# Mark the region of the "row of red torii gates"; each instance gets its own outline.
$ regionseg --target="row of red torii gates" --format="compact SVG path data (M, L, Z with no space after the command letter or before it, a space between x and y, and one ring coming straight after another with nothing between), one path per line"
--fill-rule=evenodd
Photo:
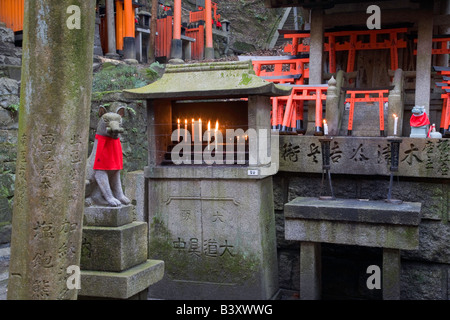
M189 44L189 50L194 60L210 59L214 58L213 37L213 21L219 19L221 15L217 15L217 4L209 0L205 0L205 6L194 12L190 12L189 19L190 24L204 20L204 24L199 24L194 27L187 28L182 35L182 0L174 0L173 10L171 7L170 13L163 17L157 19L155 43L155 57L165 57L169 59L183 59L183 43ZM139 3L133 0L106 0L106 15L101 27L103 36L107 39L107 43L105 53L115 55L117 51L122 52L125 59L134 59L136 56L135 39L136 33L136 18L135 13Z

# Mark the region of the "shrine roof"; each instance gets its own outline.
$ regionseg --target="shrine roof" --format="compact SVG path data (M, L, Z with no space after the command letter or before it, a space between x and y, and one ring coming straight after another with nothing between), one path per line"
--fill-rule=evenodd
M276 96L285 96L290 94L291 88L279 85L266 81L255 75L251 61L245 61L241 62L226 62L204 63L173 65L167 65L164 75L158 80L146 86L140 88L128 90L124 90L124 96L133 99L174 99L197 98L238 98L247 97L251 95Z

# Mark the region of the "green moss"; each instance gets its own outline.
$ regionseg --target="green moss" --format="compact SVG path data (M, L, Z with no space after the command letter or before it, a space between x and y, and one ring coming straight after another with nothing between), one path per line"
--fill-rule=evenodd
M110 94L115 93L119 93L122 91L120 90L113 90L111 91L106 91L96 92L92 92L92 96L91 100L97 102L98 102L102 101L104 96Z
M239 84L240 85L247 85L251 82L252 78L246 73L243 73L242 76L241 80Z

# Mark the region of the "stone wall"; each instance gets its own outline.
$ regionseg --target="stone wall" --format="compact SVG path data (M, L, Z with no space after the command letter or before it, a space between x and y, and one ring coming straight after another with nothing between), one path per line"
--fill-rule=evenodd
M21 48L15 47L13 30L0 25L0 244L9 242L11 229L10 225L12 210L12 204L14 192L15 169L18 122L18 112L20 89Z

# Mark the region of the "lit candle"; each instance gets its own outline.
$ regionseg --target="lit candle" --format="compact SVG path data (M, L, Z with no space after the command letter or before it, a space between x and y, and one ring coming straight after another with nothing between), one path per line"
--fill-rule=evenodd
M199 122L199 142L202 143L202 121L200 117Z
M178 131L177 129L178 133L178 142L180 142L180 119L177 120L178 124Z
M398 118L395 113L394 115L393 113L394 119L394 133L392 134L397 135L397 128L398 122Z
M217 137L219 125L219 123L220 122L216 121L215 134L215 147L217 153Z
M184 140L186 140L188 131L187 128L187 119L185 119L185 135Z
M208 136L208 150L210 150L210 139L211 141L210 133L210 129L211 131L210 126L210 121L208 121L208 132L207 130Z
M324 135L328 135L328 127L326 119L323 120L324 128Z
M192 120L192 140L194 143L195 137L195 133L194 124L195 120L193 118Z

